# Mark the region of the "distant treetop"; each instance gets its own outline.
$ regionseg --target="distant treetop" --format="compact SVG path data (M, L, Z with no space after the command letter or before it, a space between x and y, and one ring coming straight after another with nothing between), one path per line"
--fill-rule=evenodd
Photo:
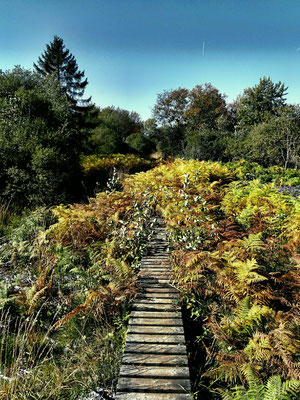
M53 41L46 45L46 49L42 55L38 59L37 63L34 63L34 69L43 76L53 74L59 83L62 91L66 94L71 104L74 109L85 106L90 102L91 98L86 99L82 99L86 87L88 83L87 77L84 79L85 71L79 71L75 58L65 46L62 38L55 35Z

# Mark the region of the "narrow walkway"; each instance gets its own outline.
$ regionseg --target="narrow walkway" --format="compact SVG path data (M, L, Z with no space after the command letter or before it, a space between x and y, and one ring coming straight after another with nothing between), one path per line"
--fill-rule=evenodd
M155 230L155 235L147 250L147 255L143 257L139 276L140 292L133 306L129 322L129 328L117 388L116 400L191 400L192 397L187 393L191 390L181 311L177 304L178 300L177 290L171 287L169 281L170 264L168 254L168 243L166 239L166 233L163 227L163 221L159 220L159 225Z

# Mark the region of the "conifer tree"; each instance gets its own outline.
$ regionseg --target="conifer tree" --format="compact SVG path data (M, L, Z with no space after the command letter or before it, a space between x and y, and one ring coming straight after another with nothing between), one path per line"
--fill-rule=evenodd
M84 71L79 71L75 58L65 46L62 38L55 35L53 41L46 45L46 49L42 55L38 59L37 63L33 63L37 72L43 76L51 74L55 76L60 85L61 89L67 96L71 104L71 108L74 110L82 110L87 109L91 98L83 99L84 91L89 81L83 76L85 75Z

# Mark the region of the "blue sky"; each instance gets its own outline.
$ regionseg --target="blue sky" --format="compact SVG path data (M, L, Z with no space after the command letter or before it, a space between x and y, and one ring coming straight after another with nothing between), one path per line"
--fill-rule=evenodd
M300 103L300 0L0 0L0 70L10 69L17 64L30 69L55 34L62 37L66 46L76 58L80 70L84 70L89 81L85 96L92 95L93 100L99 107L114 106L139 112L143 119L149 118L158 93L180 87L192 88L197 84L211 83L231 101L246 88L257 84L260 77L269 76L275 82L282 81L289 87L287 99L289 103Z

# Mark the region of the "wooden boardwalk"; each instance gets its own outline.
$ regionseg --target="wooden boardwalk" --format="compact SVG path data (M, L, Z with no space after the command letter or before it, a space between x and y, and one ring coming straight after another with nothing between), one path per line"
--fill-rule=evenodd
M160 220L159 225L156 229L154 237L147 251L147 256L143 257L139 274L140 292L133 306L129 322L129 328L117 387L116 400L191 400L189 371L186 350L181 311L178 305L178 294L176 289L171 286L169 278L170 266L168 259L166 233Z

